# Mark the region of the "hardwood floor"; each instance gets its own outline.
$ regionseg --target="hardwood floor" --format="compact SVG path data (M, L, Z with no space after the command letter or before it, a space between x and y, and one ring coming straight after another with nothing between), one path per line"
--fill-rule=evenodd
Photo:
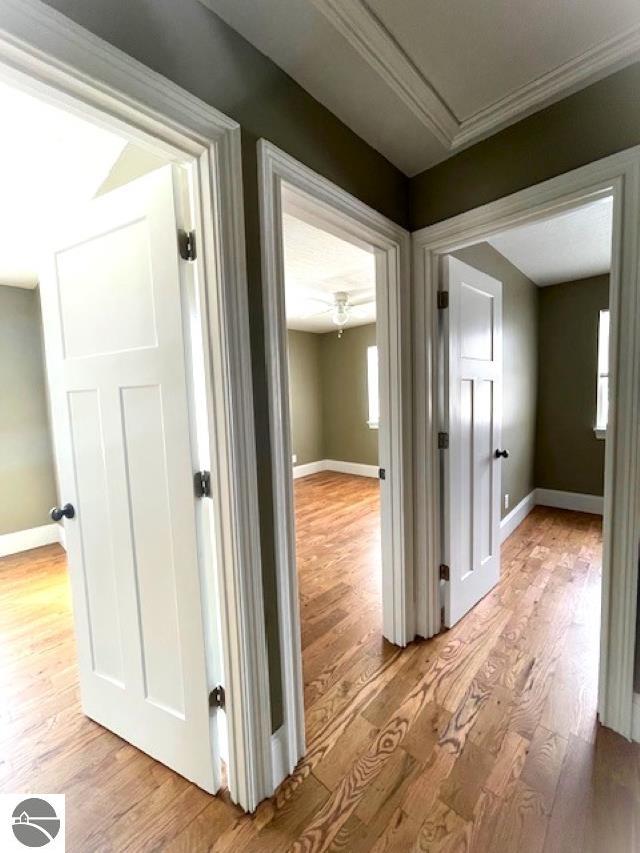
M243 816L224 794L214 799L86 718L80 713L64 552L55 545L0 560L1 790L66 793L68 851L124 850L219 851L474 851L492 853L539 851L627 853L640 850L640 749L595 724L600 578L600 520L593 516L538 507L503 546L503 577L498 587L452 630L399 651L381 640L378 498L378 481L323 473L296 482L296 490L308 753L293 776L252 816Z

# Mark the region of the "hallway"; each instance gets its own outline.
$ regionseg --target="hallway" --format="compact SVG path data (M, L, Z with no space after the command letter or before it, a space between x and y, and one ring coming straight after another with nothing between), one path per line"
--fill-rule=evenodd
M65 557L57 545L0 560L2 731L2 791L63 791L67 796L67 843L69 851L120 850L244 851L309 850L406 850L540 851L629 853L638 848L640 803L640 748L595 725L600 576L600 518L539 507L503 546L504 575L500 585L451 631L400 651L380 639L379 581L371 566L377 552L377 481L323 473L296 484L299 536L308 752L293 777L250 818L241 814L224 793L214 799L80 714ZM323 504L337 506L334 518L324 513Z

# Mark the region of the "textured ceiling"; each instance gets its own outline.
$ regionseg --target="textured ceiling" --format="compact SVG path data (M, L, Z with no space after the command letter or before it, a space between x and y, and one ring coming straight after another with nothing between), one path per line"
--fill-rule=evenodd
M612 218L612 198L606 198L555 217L512 229L490 239L489 243L538 286L546 286L602 274L610 271L611 261Z
M305 331L324 332L337 329L331 317L335 293L346 292L353 307L348 326L359 325L375 322L375 262L373 253L365 250L323 229L285 212L283 216L287 324L289 328Z

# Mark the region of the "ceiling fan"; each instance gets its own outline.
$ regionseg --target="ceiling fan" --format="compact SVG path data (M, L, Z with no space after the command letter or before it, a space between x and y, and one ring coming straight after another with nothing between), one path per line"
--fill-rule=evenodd
M344 328L351 319L364 319L367 315L366 307L375 303L375 296L365 295L353 298L347 291L339 291L332 294L315 291L302 294L298 293L287 294L287 300L290 307L303 319L309 319L330 314L333 323L340 329Z

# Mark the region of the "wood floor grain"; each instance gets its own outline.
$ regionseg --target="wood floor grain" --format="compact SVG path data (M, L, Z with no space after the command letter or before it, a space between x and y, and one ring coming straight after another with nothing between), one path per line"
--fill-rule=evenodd
M242 815L224 792L214 799L83 716L80 710L65 555L57 545L0 560L0 783L3 791L64 792L67 796L67 844L70 851L283 851L426 851L631 853L640 850L640 749L597 725L596 708L601 536L599 517L538 507L504 545L502 582L452 630L400 650L381 640L378 481L325 472L295 482L308 751L295 772L253 816Z

